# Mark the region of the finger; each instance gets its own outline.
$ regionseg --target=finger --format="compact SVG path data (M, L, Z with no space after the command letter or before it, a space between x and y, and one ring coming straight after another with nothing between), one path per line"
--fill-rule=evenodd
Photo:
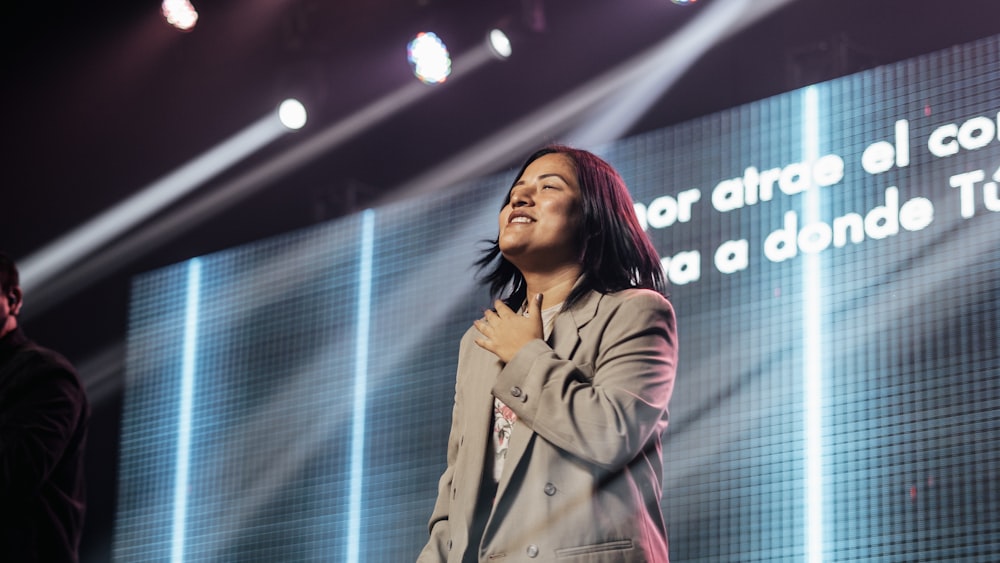
M513 314L513 310L509 307L504 302L500 300L495 300L495 307L496 313L499 317L503 318L504 315L508 314Z
M473 322L475 328L481 333L485 335L491 328L488 322L487 322L482 319L478 319Z
M539 318L541 315L543 296L540 292L529 302L529 316L535 318Z
M499 318L496 312L490 309L486 309L483 314L484 316L482 320L488 324L491 320L495 318Z

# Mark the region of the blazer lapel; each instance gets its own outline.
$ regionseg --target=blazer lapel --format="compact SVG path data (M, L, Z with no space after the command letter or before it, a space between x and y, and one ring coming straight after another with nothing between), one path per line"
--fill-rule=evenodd
M572 359L580 342L580 330L596 316L597 307L603 294L591 291L577 302L575 306L566 312L562 312L557 316L549 342L557 356L564 359Z

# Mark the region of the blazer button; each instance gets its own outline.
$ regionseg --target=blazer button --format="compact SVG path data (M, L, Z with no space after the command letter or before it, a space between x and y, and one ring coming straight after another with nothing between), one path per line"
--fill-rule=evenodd
M544 487L544 493L548 496L553 496L556 492L557 490L555 486L551 483L546 483Z
M519 387L515 386L510 389L510 393L512 397L519 398L522 396L522 391Z
M532 544L527 547L526 552L527 556L531 558L537 557L539 553L539 549L536 545Z

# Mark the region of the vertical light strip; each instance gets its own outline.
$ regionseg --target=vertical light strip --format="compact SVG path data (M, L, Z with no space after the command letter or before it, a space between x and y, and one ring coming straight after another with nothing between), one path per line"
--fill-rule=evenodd
M804 418L806 510L806 559L808 563L819 563L823 562L824 530L823 413L822 303L823 299L821 256L817 253L804 253L803 258L803 298ZM804 94L803 139L803 162L814 163L819 157L819 94L816 86L805 88ZM807 225L820 221L821 199L818 186L812 185L804 192L802 225Z
M190 442L192 411L197 344L198 312L200 292L201 268L200 260L196 258L189 261L183 348L181 387L178 427L178 438L175 474L174 509L171 559L172 563L181 563L184 559L190 451Z
M366 423L366 383L368 374L369 334L371 303L372 269L374 237L374 210L368 209L361 213L362 231L358 286L357 308L353 418L351 457L347 552L346 563L355 563L359 562L361 510L363 486L364 454Z

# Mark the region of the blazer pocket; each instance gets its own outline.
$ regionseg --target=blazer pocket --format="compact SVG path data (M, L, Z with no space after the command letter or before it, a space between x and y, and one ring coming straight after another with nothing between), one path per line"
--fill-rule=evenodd
M617 540L600 543L574 547L556 549L555 551L557 558L563 558L609 552L630 550L634 548L632 540L628 539Z

